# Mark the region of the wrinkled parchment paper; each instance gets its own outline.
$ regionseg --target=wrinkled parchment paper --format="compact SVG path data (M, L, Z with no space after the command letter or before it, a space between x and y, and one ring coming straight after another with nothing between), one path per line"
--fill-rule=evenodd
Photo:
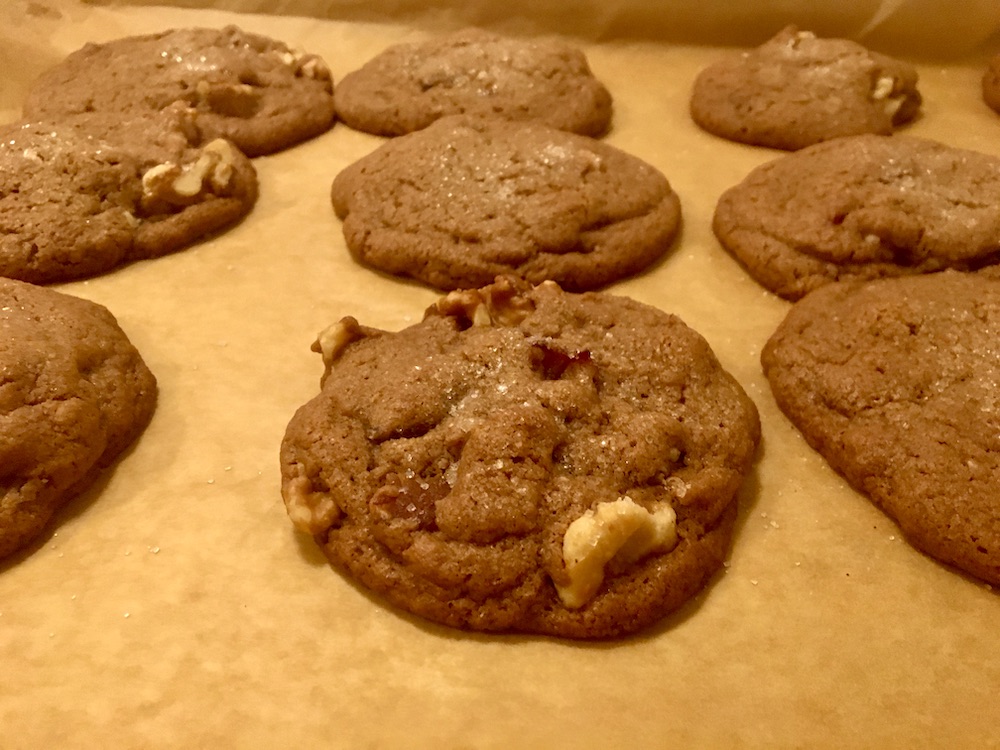
M254 212L236 229L180 253L58 288L109 306L159 379L160 405L147 433L98 485L70 505L35 548L0 567L0 747L7 748L570 748L776 748L1000 748L996 719L1000 671L995 642L1000 606L997 591L929 560L902 541L897 527L829 470L776 409L760 370L758 353L789 305L759 288L716 243L708 226L718 195L776 152L723 142L698 130L686 115L689 86L699 69L725 51L692 33L692 44L611 32L650 17L652 4L624 3L618 21L609 6L580 3L580 13L606 14L574 25L596 73L615 96L615 120L608 141L660 167L682 198L685 228L667 259L647 273L609 289L678 314L705 337L760 407L764 438L758 465L744 489L738 533L725 569L691 605L642 636L608 644L466 634L425 623L389 608L329 569L311 541L294 533L279 496L278 446L292 412L316 392L323 365L309 347L321 328L349 313L365 324L396 330L416 321L437 293L360 268L350 260L327 196L335 173L382 142L343 126L287 152L257 160L262 195ZM390 43L424 37L456 20L457 11L437 8L415 21L415 6L384 4L403 20L360 18L363 3L277 3L290 16L231 0L260 14L186 8L80 4L74 0L16 0L0 7L0 119L15 120L28 81L82 43L177 26L235 23L324 56L338 79ZM1000 155L1000 118L978 98L988 30L979 22L980 40L942 62L914 49L926 103L911 133ZM882 5L858 3L836 22L862 30ZM539 33L555 33L557 2L536 0ZM700 3L712 24L755 5ZM690 27L696 5L675 1L679 14ZM816 19L842 5L829 2L808 11ZM872 31L889 30L901 9Z

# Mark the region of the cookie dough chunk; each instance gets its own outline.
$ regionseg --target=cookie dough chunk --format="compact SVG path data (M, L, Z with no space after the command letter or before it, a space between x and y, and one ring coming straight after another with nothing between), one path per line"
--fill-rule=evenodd
M1000 113L1000 54L990 60L984 73L982 81L982 92L983 100L994 110Z
M165 255L235 223L251 210L257 196L257 175L249 159L224 139L204 141L194 121L194 111L176 104L166 110L125 119L95 114L70 117L60 122L22 122L0 128L0 276L38 283L49 283L97 274L134 260Z
M939 274L826 286L796 303L762 352L762 363L778 404L814 448L855 487L898 522L907 539L921 551L991 583L1000 584L1000 387L1000 280L994 274L945 272Z
M5 558L37 538L60 506L83 490L135 440L151 418L156 402L156 381L109 311L100 305L51 290L0 277L0 558Z
M343 230L349 250L359 262L392 274L412 277L441 290L487 285L499 274L514 273L536 283L550 278L573 292L595 288L646 269L667 251L678 229L681 203L664 176L654 167L603 142L537 124L457 116L445 118L423 130L390 141L341 172L333 182L332 199L337 215L344 219Z
M337 111L340 119L352 128L384 136L400 135L424 128L442 116L460 114L498 116L511 119L539 121L556 128L595 137L605 134L612 116L612 99L606 88L593 74L582 51L555 40L519 40L477 30L467 30L427 41L394 45L342 79L337 88Z
M721 244L737 258L760 284L791 301L830 281L921 274L950 268L966 271L1000 263L1000 158L901 135L891 137L868 135L834 140L783 156L752 171L743 182L722 194L714 214L714 230Z
M723 563L733 530L738 491L751 466L759 436L757 410L736 381L722 369L705 340L672 315L627 299L598 292L571 294L549 281L535 287L505 276L486 288L452 292L429 308L422 322L396 333L374 330L346 317L321 334L315 347L326 363L320 394L294 414L281 448L283 498L298 529L313 536L333 564L405 610L446 625L469 630L527 632L575 638L619 636L652 624L693 596Z
M869 133L886 135L917 116L921 102L915 69L906 63L875 53L850 40L817 38L814 34L789 27L758 48L710 65L695 79L690 104L691 117L703 129L715 135L738 142L793 151L835 137Z
M335 119L332 79L328 68L320 57L294 50L283 43L229 26L222 29L196 28L174 29L150 35L128 37L101 44L88 44L45 73L31 87L24 106L24 119L59 119L68 114L95 112L127 115L160 110L180 101L200 112L200 124L208 140L224 137L250 157L277 152L328 130Z

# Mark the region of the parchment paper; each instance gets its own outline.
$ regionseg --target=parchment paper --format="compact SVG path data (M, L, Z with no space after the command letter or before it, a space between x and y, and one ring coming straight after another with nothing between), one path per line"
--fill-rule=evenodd
M668 258L648 273L609 289L675 313L703 334L760 407L764 438L758 464L743 493L739 530L725 569L689 607L643 635L609 644L466 634L428 624L389 608L331 570L309 539L295 535L279 496L278 447L291 413L317 391L322 364L309 347L321 328L349 313L365 324L396 330L416 321L437 293L357 266L348 255L327 195L335 173L382 142L338 124L331 132L294 149L256 161L261 183L260 203L240 227L188 250L58 288L109 306L160 381L159 407L147 432L97 487L70 505L38 546L0 567L0 747L5 748L734 748L1000 748L997 714L1000 674L996 645L998 593L926 558L903 542L896 527L827 468L777 410L759 368L759 351L789 306L760 287L716 244L709 227L717 195L777 152L730 144L699 131L686 114L690 82L723 48L622 38L584 43L592 67L615 96L615 120L608 141L654 164L668 176L683 201L684 229ZM390 43L428 35L435 26L162 7L91 6L65 0L19 0L0 9L0 118L15 119L28 81L82 43L177 26L235 23L324 56L338 79ZM1000 155L1000 117L983 105L978 92L986 48L946 62L919 62L925 114L908 132Z

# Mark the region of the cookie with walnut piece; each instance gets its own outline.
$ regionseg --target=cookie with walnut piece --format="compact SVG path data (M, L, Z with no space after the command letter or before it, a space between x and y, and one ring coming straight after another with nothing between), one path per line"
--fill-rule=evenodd
M22 282L0 278L0 559L22 549L40 536L58 509L89 486L144 430L156 406L156 380L111 313L99 304Z
M930 273L946 269L973 271L1000 263L1000 158L916 137L861 135L831 140L778 158L759 167L720 197L713 218L713 229L721 244L767 289L792 301L829 282Z
M205 142L196 124L194 112L181 104L159 112L120 117L93 113L52 121L22 122L0 128L0 276L36 283L58 282L105 272L128 262L162 256L235 224L251 210L257 198L257 176L251 161L224 138Z
M916 118L922 99L917 88L917 72L911 65L869 50L855 42L844 39L826 39L789 26L756 49L722 59L703 70L694 81L690 103L691 117L702 129L732 141L793 151L835 137L869 133L887 135L899 126Z
M25 119L60 119L67 115L91 112L125 115L158 111L179 102L198 110L200 125L207 139L226 138L251 157L273 153L325 132L333 125L335 114L332 77L324 61L316 55L297 51L280 41L244 31L234 25L223 28L183 28L86 45L43 74L30 87L23 109Z
M534 633L576 638L621 636L651 625L693 597L720 567L731 543L739 489L750 469L760 435L757 409L736 381L721 367L705 340L676 317L626 298L599 293L572 294L550 281L537 286L503 276L484 289L454 291L429 308L422 322L395 333L369 328L348 317L321 333L315 347L326 362L319 395L298 410L288 426L281 450L282 494L295 527L313 537L333 564L401 608L438 623L469 630Z
M942 272L938 274L826 285L797 302L762 351L762 365L779 406L812 446L858 490L897 521L907 539L919 550L993 584L1000 584L1000 497L997 492L1000 464L1000 275L992 269L975 273Z
M598 138L608 130L612 114L612 98L603 84L593 75L583 51L554 39L517 39L475 29L468 29L419 42L396 44L384 50L359 69L347 74L337 86L337 111L341 120L352 128L384 136L394 136L420 130L443 116L462 114L537 121L567 131Z

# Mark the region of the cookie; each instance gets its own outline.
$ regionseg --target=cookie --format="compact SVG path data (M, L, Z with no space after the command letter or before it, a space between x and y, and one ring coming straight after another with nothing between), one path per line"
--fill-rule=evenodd
M695 79L690 100L690 112L694 122L709 133L737 142L792 151L836 137L870 133L886 135L918 114L922 99L917 89L917 73L911 65L871 51L846 39L825 39L789 26L758 48L719 61L705 68Z
M705 340L672 315L631 300L599 292L572 294L550 281L537 286L503 276L485 288L452 292L429 308L421 322L396 333L370 329L347 317L323 332L315 345L326 365L320 394L298 410L289 424L281 449L283 499L295 526L314 537L333 565L403 609L438 623L469 630L535 633L574 638L609 637L634 632L659 620L694 595L721 566L732 537L739 488L750 469L760 435L754 402L720 365Z
M888 277L932 272L950 268L967 272L1000 262L1000 158L913 137L868 135L837 139L780 157L755 169L741 183L725 192L718 202L712 223L717 238L765 288L792 301L831 281Z
M656 168L601 141L537 124L457 116L441 119L426 129L390 140L337 175L332 187L332 204L341 219L348 248L358 262L392 274L411 277L443 290L487 285L499 274L513 273L536 283L549 278L574 291L593 289L641 271L664 255L679 229L680 202L667 180Z
M762 352L763 367L779 405L812 446L856 488L897 521L908 541L925 553L991 583L1000 585L1000 460L1000 278L993 274L945 272L938 274L825 286L796 303Z
M41 287L0 277L0 559L24 548L41 534L59 507L89 486L140 434L151 418L156 402L156 380L111 314L104 306Z
M206 139L225 138L251 157L277 152L324 132L333 125L335 114L332 77L324 61L316 55L294 51L282 42L229 26L222 29L198 28L175 29L149 35L127 37L102 44L89 43L40 76L30 87L23 109L24 119L60 119L67 115L94 111L123 116L161 110L179 101L198 110L200 125Z
M161 112L133 115L130 119L94 114L69 117L60 122L22 122L0 128L0 276L38 283L49 283L103 273L130 261L164 255L234 224L251 210L257 196L257 176L250 160L224 139L215 139L197 147L203 140L190 109L176 104Z
M1000 112L1000 55L995 55L988 63L982 79L982 92L983 100L995 111Z
M475 29L469 29L421 42L394 44L356 70L344 76L337 88L337 114L351 128L383 136L396 136L423 129L442 116L464 114L543 122L552 127L594 137L602 136L609 128L612 115L612 99L606 87L593 75L583 51L559 41L515 39Z

